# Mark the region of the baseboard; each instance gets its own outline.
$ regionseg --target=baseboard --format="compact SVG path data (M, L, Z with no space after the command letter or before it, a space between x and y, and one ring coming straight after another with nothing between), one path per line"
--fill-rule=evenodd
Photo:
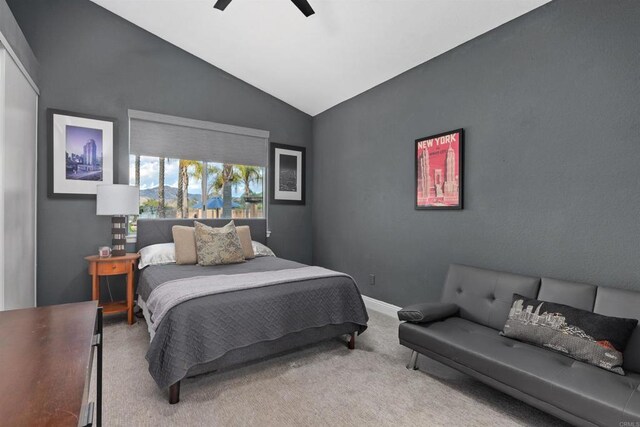
M402 308L392 304L382 301L363 295L362 296L363 300L367 309L375 311L395 318L397 317L397 312Z

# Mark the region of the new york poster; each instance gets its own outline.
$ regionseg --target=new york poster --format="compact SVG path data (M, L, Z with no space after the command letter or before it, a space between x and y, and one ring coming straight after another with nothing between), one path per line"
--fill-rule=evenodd
M462 209L463 179L463 128L452 131L417 139L415 143L416 184L415 195L415 209Z

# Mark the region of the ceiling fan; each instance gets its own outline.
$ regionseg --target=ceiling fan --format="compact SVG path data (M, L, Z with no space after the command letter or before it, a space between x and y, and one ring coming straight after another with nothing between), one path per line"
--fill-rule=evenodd
M291 0L300 11L307 17L311 16L315 13L310 5L307 0ZM214 8L224 11L229 4L232 0L217 0L216 5L215 3Z

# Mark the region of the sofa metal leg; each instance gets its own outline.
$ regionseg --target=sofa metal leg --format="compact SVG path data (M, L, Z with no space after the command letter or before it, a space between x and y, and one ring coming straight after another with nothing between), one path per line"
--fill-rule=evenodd
M418 352L414 350L413 350L411 355L409 363L406 366L407 369L412 370L416 370L418 369L417 362L418 356Z
M180 388L180 381L179 381L169 387L169 403L171 404L175 404L179 402Z

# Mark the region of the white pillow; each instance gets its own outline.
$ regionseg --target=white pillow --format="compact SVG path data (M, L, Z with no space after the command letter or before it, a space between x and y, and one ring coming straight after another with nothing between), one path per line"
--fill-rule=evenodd
M276 256L272 250L268 247L263 244L260 243L255 241L252 241L252 245L255 256L256 257L272 256L274 257Z
M176 262L175 255L175 243L163 243L161 244L156 244L144 247L138 252L140 256L139 269L142 269L150 265L162 265Z

